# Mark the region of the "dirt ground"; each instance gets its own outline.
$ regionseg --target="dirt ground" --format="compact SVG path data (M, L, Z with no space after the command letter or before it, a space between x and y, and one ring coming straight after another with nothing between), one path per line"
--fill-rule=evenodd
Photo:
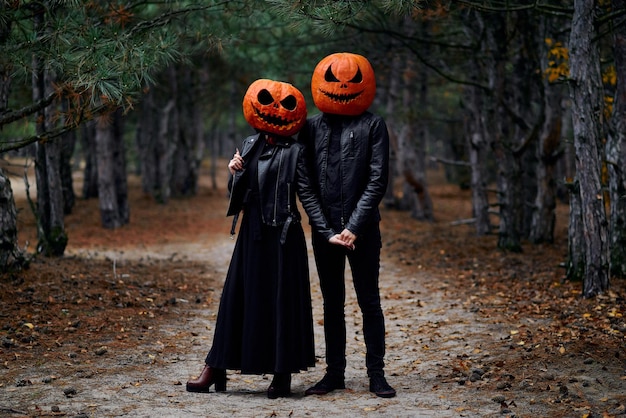
M221 288L234 242L229 236L230 218L224 217L227 200L222 182L214 191L205 177L197 197L158 205L141 193L137 179L131 178L131 224L117 230L101 229L97 200L80 200L65 222L70 241L63 259L36 258L28 270L0 276L0 417L66 416L71 417L294 417L311 416L458 417L603 417L626 416L626 282L614 279L611 292L590 301L580 298L581 284L565 282L563 263L567 248L567 206L560 206L555 245L525 246L522 254L507 254L496 250L496 236L476 238L471 225L453 222L471 217L469 193L442 181L440 173L431 174L431 190L437 218L435 223L417 223L407 213L383 209L383 255L380 284L387 329L386 374L399 395L391 399L378 398L367 391L361 319L349 278L347 289L348 354L347 389L319 397L303 397L303 391L324 375L322 305L315 269L310 271L314 311L317 367L293 377L292 398L269 400L265 392L272 376L247 376L230 370L227 393L187 394L184 383L199 373L210 345ZM23 198L21 180L12 178L20 210L20 242L36 243L34 223Z

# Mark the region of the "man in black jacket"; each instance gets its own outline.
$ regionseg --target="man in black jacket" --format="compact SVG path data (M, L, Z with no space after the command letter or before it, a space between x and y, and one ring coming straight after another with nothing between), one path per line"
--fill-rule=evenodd
M363 56L347 53L337 53L325 58L317 66L312 79L313 97L316 105L323 113L309 119L299 135L299 141L305 145L308 164L308 192L300 196L313 230L312 241L324 304L324 324L327 368L324 378L306 391L306 395L322 395L337 389L345 388L346 349L345 302L345 258L350 264L354 286L363 318L363 331L366 347L366 365L370 383L370 391L381 397L393 397L397 393L387 382L384 376L385 328L379 293L379 275L381 243L379 205L387 188L389 161L389 138L386 124L382 118L366 111L374 97L371 89L375 89L374 73L368 61ZM358 103L359 91L370 95L362 102Z

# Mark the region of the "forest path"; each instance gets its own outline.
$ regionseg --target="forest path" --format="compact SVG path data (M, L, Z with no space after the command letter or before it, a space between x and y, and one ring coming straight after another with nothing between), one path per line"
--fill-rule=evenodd
M580 300L575 285L562 282L556 268L563 246L530 247L521 255L497 253L494 249L494 237L475 237L470 227L450 227L451 220L466 218L471 211L468 194L444 183L432 188L439 221L431 224L414 222L407 213L383 209L383 249L380 284L387 334L386 376L399 393L395 398L381 399L368 392L360 314L348 272L346 314L348 328L346 389L323 396L303 397L304 390L324 376L324 341L322 324L322 299L309 245L317 367L293 376L291 398L271 400L265 396L271 377L242 375L230 370L227 393L192 394L185 391L185 382L199 373L211 342L221 289L235 241L229 238L230 219L224 216L226 201L223 187L215 191L204 182L198 196L158 205L141 193L138 180L131 178L131 224L114 231L101 229L96 200L80 200L65 224L70 238L65 257L60 260L40 258L25 272L1 277L0 415L10 417L68 416L73 417L293 417L313 416L456 417L556 417L613 416L626 414L626 356L623 282L613 284L614 292L596 300ZM20 197L20 240L34 242L34 223ZM563 242L567 227L560 221L557 242Z
M249 376L229 371L228 391L224 393L194 394L185 392L184 382L199 373L211 342L218 300L207 309L181 309L180 323L159 324L157 333L195 336L178 341L178 352L161 359L161 365L124 369L123 364L130 362L137 364L143 356L139 353L121 353L117 359L110 357L105 360L111 363L107 373L98 377L98 388L88 384L78 389L81 395L73 399L72 410L94 409L107 416L162 417L192 416L229 417L371 416L402 417L501 416L499 403L493 401L494 392L476 398L469 386L460 386L450 368L458 361L467 365L491 354L480 349L485 336L507 336L509 330L497 324L490 324L463 308L465 300L450 300L441 281L424 273L410 275L383 256L380 286L386 320L387 338L386 373L388 380L398 391L397 397L390 399L378 398L369 392L365 366L365 349L361 329L361 318L348 267L346 281L347 358L346 383L347 389L324 396L303 397L303 391L324 376L324 339L322 324L322 298L315 269L311 268L311 283L316 349L319 364L314 369L293 376L292 389L294 396L287 399L268 400L265 393L272 376ZM82 257L104 257L122 264L141 259L172 259L178 257L209 264L212 277L225 277L234 242L224 233L199 242L146 246L136 253L125 249L121 251L70 251ZM315 265L309 244L310 267ZM128 383L140 382L136 387Z

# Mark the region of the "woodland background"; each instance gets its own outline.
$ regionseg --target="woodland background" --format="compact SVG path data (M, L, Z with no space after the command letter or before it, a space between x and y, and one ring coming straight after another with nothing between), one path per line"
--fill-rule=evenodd
M64 219L75 203L71 172L81 169L85 179L80 197L99 198L102 226L113 229L130 222L126 175L133 171L141 176L143 189L159 204L197 193L198 169L202 160L230 153L246 128L239 114L242 92L257 77L287 80L308 94L311 69L320 58L331 52L347 50L367 55L376 69L379 89L372 110L385 115L391 131L393 154L391 185L400 177L400 188L391 187L384 204L411 211L414 218L432 222L434 215L425 171L432 161L446 162L450 181L472 190L472 219L478 236L498 233L498 249L521 252L523 243L554 242L555 200L567 198L570 208L568 240L567 278L583 281L583 293L587 298L609 290L611 277L622 278L626 273L625 103L625 0L531 1L290 1L128 2L67 0L26 1L2 1L0 8L0 43L4 49L0 64L0 104L1 152L4 158L15 152L31 157L36 171L38 235L37 252L50 256L62 256L67 242ZM18 267L25 262L16 240L13 197L2 175L2 267Z
M220 177L226 158L250 131L241 114L241 101L248 84L261 77L291 82L305 94L311 115L317 113L310 98L310 76L318 60L333 52L351 51L368 57L377 74L377 96L371 110L385 116L392 140L390 188L383 204L387 225L389 262L412 269L410 274L426 269L469 311L501 322L521 318L548 325L512 333L508 338L525 338L519 365L546 364L571 354L571 364L562 379L537 380L532 396L539 390L551 404L570 402L576 412L587 407L613 416L624 412L624 295L626 267L626 7L625 0L465 1L280 1L169 1L5 0L0 3L0 257L2 296L2 359L11 376L47 349L63 351L61 341L73 332L79 345L109 328L103 307L120 309L152 326L165 316L143 317L143 313L162 312L176 296L194 298L194 292L172 278L159 282L160 298L133 283L117 284L106 279L112 261L66 254L67 249L111 246L129 251L160 237L167 241L209 230L201 217L212 214L224 223L222 207L205 201L207 193L221 199ZM589 359L602 362L594 383L609 369L616 396L574 397L561 387L582 384L576 368ZM75 303L88 301L90 324L83 329L61 317L38 323L56 303ZM195 269L196 264L171 260L155 269L140 262L132 267L141 278L161 274L178 277L180 269ZM462 361L442 366L455 382L469 382L473 369ZM126 350L137 344L111 328L109 337ZM508 377L504 372L497 380L478 380L491 390ZM507 374L521 376L527 371L513 368L509 351ZM201 286L203 274L191 274L184 280Z

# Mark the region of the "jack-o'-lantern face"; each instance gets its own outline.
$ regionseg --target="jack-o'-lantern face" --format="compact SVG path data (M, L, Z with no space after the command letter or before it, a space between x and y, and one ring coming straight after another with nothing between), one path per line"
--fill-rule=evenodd
M244 97L243 104L243 112L246 120L254 129L282 136L291 136L298 132L306 121L307 111L304 97L300 91L291 84L267 79L258 79L250 85Z
M367 59L361 55L350 53L335 53L326 57L319 62L313 73L311 85L313 100L318 109L325 113L344 115L358 115L367 110L372 103L375 96L376 88L375 74L371 65Z

